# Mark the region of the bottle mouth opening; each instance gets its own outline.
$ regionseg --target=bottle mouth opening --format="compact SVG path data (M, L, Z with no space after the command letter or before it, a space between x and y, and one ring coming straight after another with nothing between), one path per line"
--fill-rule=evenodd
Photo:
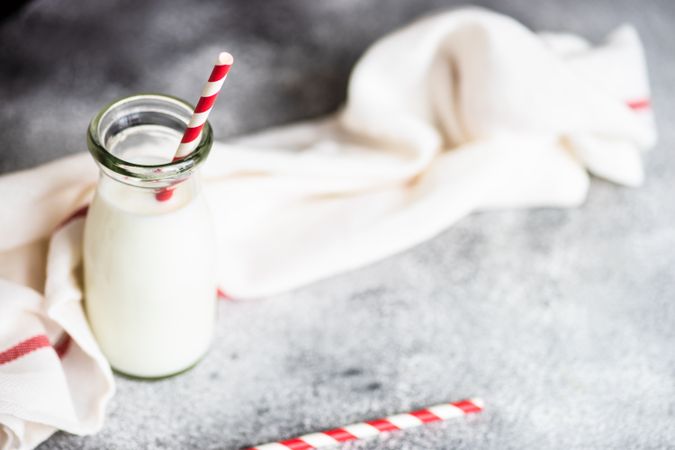
M195 150L184 158L174 161L173 155L192 114L193 106L179 98L158 94L140 94L119 99L103 107L92 120L88 128L87 139L89 151L106 173L123 176L129 183L128 177L138 181L168 181L185 178L207 157L212 145L212 132L209 122L205 123L201 133L200 141ZM143 148L143 153L139 153L138 148Z

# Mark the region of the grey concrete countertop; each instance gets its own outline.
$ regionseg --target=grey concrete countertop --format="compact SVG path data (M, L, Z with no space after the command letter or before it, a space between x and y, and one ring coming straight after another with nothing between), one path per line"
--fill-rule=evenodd
M653 102L660 123L661 143L647 157L647 182L640 189L625 189L595 179L587 203L579 209L516 211L473 215L427 243L366 268L323 281L282 296L251 302L222 302L216 342L206 359L188 374L158 382L141 382L120 378L104 429L95 436L79 437L58 433L40 449L232 449L470 396L483 396L488 408L481 416L422 427L371 441L346 445L351 449L457 449L666 448L675 444L675 155L670 148L675 144L674 60L675 8L667 2L492 0L481 4L512 15L534 29L569 30L597 40L621 22L634 22L645 41L654 91ZM343 99L349 69L368 44L387 31L423 13L452 4L438 0L196 2L162 1L68 2L64 0L37 1L0 24L0 173L25 168L85 149L83 134L88 121L105 102L136 92L166 92L194 101L207 65L222 46L237 55L238 67L212 120L219 139L335 110Z

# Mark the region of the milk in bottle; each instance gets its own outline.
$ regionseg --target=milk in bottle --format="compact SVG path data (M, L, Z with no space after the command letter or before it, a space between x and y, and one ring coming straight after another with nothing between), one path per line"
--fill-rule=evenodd
M206 157L211 145L211 131L207 123L198 149L185 159L174 163L170 162L191 111L190 106L171 97L144 95L121 100L105 108L92 122L88 135L90 151L101 168L100 180L86 219L84 242L84 275L86 312L92 329L103 352L115 370L137 377L162 377L180 372L194 365L206 352L212 337L216 314L215 236L208 208L197 173L198 166ZM171 189L172 195L161 195Z

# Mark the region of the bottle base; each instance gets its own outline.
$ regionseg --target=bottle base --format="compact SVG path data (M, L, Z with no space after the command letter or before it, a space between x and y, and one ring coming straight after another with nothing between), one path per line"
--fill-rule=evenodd
M186 367L177 371L166 374L151 376L137 375L117 369L111 364L111 368L114 373L115 374L127 379L138 381L158 381L166 379L175 377L183 374L191 370L199 364L206 356L208 352L207 351L193 363Z

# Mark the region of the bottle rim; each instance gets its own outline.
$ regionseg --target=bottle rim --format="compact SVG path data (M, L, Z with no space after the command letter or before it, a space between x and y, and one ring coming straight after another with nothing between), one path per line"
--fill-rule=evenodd
M156 102L163 103L178 114L173 117L179 119L187 125L194 109L193 105L179 98L162 94L144 93L120 98L104 106L92 119L87 130L87 143L89 151L98 163L104 168L117 174L143 181L160 181L187 177L209 154L213 141L212 129L208 120L202 129L200 141L194 151L182 159L160 164L145 164L126 161L112 154L104 144L101 127L104 119L109 115L126 107L131 108L144 102Z

